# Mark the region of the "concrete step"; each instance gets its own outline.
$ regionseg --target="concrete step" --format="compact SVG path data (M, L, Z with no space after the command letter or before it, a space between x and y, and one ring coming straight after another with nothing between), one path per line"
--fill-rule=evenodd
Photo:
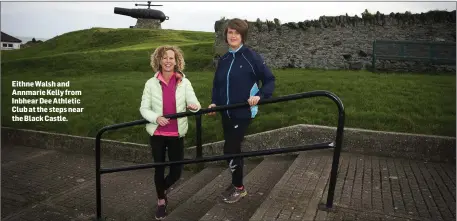
M334 210L328 212L317 209L318 203L325 202L333 150L315 150L301 153L282 176L269 193L265 192L263 201L250 220L360 220L388 221L393 220L455 220L455 164L427 162L365 155L343 152L341 156L333 203ZM93 155L72 154L43 149L17 146L2 146L2 184L1 188L2 194L2 220L11 221L21 220L28 221L90 221L95 213L95 164ZM102 190L103 216L108 216L109 220L154 220L152 214L155 209L156 199L153 178L154 172L152 168L133 171L107 174L102 175ZM198 221L209 211L219 206L220 194L230 183L230 172L223 170L228 167L224 163L218 171L208 170L197 173L185 170L182 178L169 194L171 214L170 220L183 220ZM101 168L108 168L132 165L134 163L103 159ZM246 180L250 177L249 170L261 163L256 162L246 168ZM188 184L200 179L201 188ZM245 202L248 198L230 206L236 206ZM248 194L252 195L252 187L248 187ZM185 201L179 197L190 198ZM216 176L214 180L207 176ZM223 169L222 175L217 173ZM241 219L246 216L240 215Z
M272 157L267 157L253 170L245 177L244 182L248 195L238 202L234 204L229 204L225 203L221 200L199 220L202 221L247 221L266 197L270 191L278 181L284 174L296 157L297 156L270 156Z
M173 210L164 220L173 221L192 221L200 219L217 201L220 197L222 192L231 184L231 173L229 169L226 169L210 182L202 188L197 192L190 198ZM245 160L244 169L244 174L246 175L260 163L257 161Z
M266 220L313 220L316 214L318 204L322 201L322 197L330 174L333 152L329 151L314 151L312 152L304 152L299 155L279 181L274 187L263 202L249 220L251 221Z
M227 167L223 167L214 165L207 167L187 180L178 185L174 187L176 188L171 187L168 196L168 204L167 209L169 213L173 211L179 205L184 202L210 182L222 172ZM141 221L145 220L152 220L155 216L156 202L156 198L154 198L148 208L144 211L136 216L130 218L129 220Z
M2 207L2 220L87 220L94 215L96 210L94 157L80 154L70 154L33 148L19 147L10 153L27 153L28 158L21 160L11 155L13 160L2 166L2 175L8 179L2 179L2 201L10 201L12 205L18 205L17 209L12 210L8 207ZM142 170L129 171L106 174L102 174L101 181L102 207L102 216L109 218L106 220L130 220L133 214L137 214L152 208L155 202L156 196L153 179L154 175L154 169L146 169ZM102 159L102 168L109 168L133 165L133 163ZM183 171L182 177L175 185L185 181L195 173L189 171ZM23 190L27 190L26 194L21 195ZM4 150L2 147L2 155Z
M154 181L154 169L147 169L145 170L129 171L103 175L102 178L102 216L106 221L131 220L150 220L155 217L150 215L155 208L157 198ZM94 214L96 209L95 198L95 181L92 184L78 190L66 196L62 196L52 201L56 205L66 204L70 203L72 208L76 209L86 215L90 211ZM181 177L172 187L177 187L192 177L194 173L190 171L183 171ZM168 174L167 169L165 174Z

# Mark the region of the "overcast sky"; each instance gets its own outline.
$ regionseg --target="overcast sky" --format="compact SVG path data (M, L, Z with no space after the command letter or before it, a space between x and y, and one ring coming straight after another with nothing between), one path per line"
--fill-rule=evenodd
M262 20L278 18L282 23L289 22L295 22L318 18L323 15L334 16L347 14L351 16L360 15L366 9L374 13L378 11L387 14L391 12L401 12L410 11L414 13L426 12L430 10L456 10L456 2L290 2L284 3L274 2L154 2L152 4L163 4L163 6L154 8L162 11L171 18L162 23L162 28L169 29L206 31L214 32L214 22L225 16L229 18L237 17L254 21L258 18ZM114 7L135 8L146 8L144 7L135 7L135 3L147 3L140 1L135 2L1 2L1 30L11 35L21 37L50 38L67 32L95 27L116 28L127 28L136 24L136 19L126 16L114 14Z

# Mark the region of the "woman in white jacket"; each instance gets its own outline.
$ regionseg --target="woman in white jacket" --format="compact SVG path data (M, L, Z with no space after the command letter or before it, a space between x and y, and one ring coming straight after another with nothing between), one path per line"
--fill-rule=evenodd
M182 72L184 68L185 64L182 51L178 47L172 46L162 46L157 48L151 56L151 66L156 74L146 82L142 97L140 112L144 119L150 122L146 126L146 130L150 136L150 141L154 162L164 162L168 147L168 157L170 161L174 161L183 160L184 152L184 144L183 140L188 128L188 122L186 117L175 119L169 119L162 117L165 115L184 112L188 109L194 112L198 111L201 107L190 82ZM167 214L166 208L167 203L166 190L180 178L183 166L181 165L172 165L168 176L164 176L165 167L156 167L154 179L155 183L158 200L156 215L156 219L163 219Z

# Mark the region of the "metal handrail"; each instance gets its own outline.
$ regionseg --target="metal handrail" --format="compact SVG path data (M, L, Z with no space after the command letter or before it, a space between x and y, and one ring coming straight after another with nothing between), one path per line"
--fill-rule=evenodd
M306 98L322 96L328 97L335 102L338 108L338 124L336 134L336 138L334 142L316 144L264 150L245 152L238 154L234 154L218 156L214 156L202 158L201 133L201 115L212 112L218 112L250 106L248 102L219 106L211 108L201 109L197 112L183 112L163 116L166 118L173 119L195 115L197 122L197 155L196 159L189 159L178 161L172 161L157 163L143 164L132 166L106 169L102 169L100 165L101 157L100 143L102 134L107 131L150 123L150 122L144 119L140 120L107 126L100 129L96 136L96 200L97 209L96 214L96 221L101 220L101 174L151 168L159 166L166 166L178 164L186 164L217 161L238 157L248 157L268 155L311 150L318 149L334 148L334 152L330 177L330 181L326 205L327 208L332 208L340 155L342 147L343 136L345 116L344 106L340 99L334 94L328 91L311 91L283 96L281 97L265 99L258 102L258 105L262 105Z

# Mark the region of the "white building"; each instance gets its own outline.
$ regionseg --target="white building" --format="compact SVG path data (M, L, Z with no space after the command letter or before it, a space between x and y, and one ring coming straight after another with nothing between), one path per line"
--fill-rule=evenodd
M3 32L1 32L1 36L0 41L1 39L1 50L9 50L20 49L20 46L22 42L21 40L7 34Z

